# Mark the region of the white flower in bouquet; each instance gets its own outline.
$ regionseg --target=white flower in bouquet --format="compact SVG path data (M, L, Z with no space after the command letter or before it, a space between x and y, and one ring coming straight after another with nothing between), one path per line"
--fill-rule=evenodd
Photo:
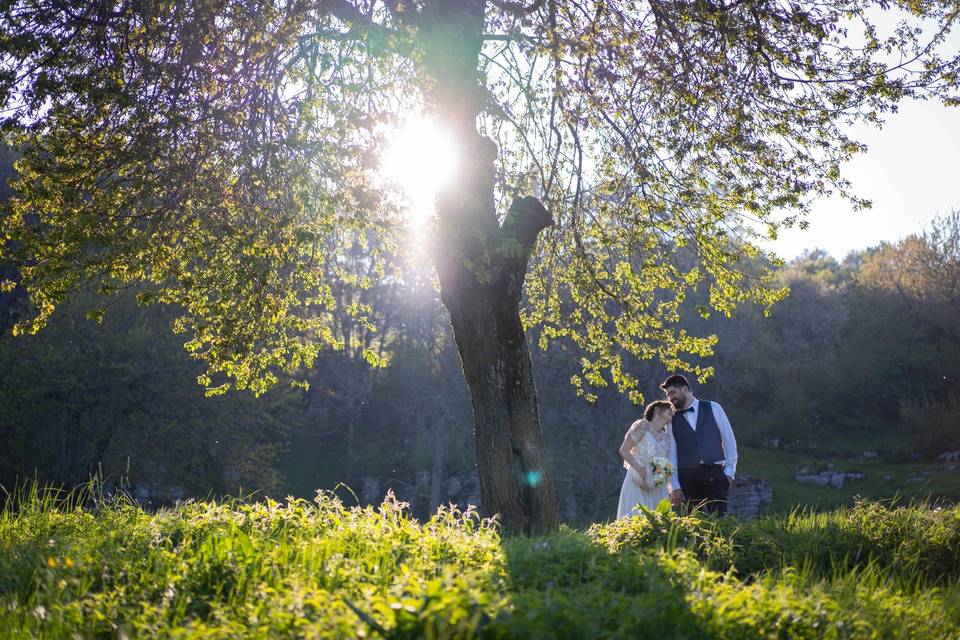
M673 466L667 458L660 456L656 456L651 460L652 476L653 485L659 487L665 485L673 474L675 470Z

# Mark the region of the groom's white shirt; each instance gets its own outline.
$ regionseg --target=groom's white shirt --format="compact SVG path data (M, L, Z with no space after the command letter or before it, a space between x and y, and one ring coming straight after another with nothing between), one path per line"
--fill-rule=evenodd
M713 409L713 415L720 432L725 457L723 461L725 475L734 478L738 459L736 442L730 422L722 407L718 403L711 401L710 405ZM680 488L677 466L677 456L676 441L671 432L669 451L669 459L675 470L668 483L668 490L672 491ZM699 399L694 398L692 405L694 411L681 414L695 432L699 413L700 403ZM722 462L720 461L700 461L709 463Z

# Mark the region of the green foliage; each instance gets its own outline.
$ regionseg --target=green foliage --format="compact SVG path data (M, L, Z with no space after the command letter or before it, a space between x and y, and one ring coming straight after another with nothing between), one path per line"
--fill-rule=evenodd
M954 214L938 217L930 230L897 243L852 254L840 262L814 250L789 263L780 273L781 282L790 287L791 294L764 319L762 308L740 308L731 322L722 323L713 319L685 324L691 332L714 332L720 337L712 363L718 375L700 395L723 399L741 442L766 448L773 439L806 452L814 459L860 456L865 451L877 452L890 461L904 462L916 451L929 460L960 447L960 430L954 398L959 394L955 372L960 364L960 343L956 334L960 319L954 275L960 267L956 246L960 237L960 216Z
M617 553L628 549L661 548L669 552L679 548L688 549L703 560L709 560L714 566L725 568L732 564L734 550L729 540L719 533L712 521L699 515L677 516L668 510L655 512L645 511L635 518L620 519L608 524L590 526L588 533L592 540L612 553Z
M257 490L276 496L280 486L298 496L343 482L359 489L359 476L371 476L394 486L413 486L425 471L439 475L441 494L451 476L469 476L474 455L469 397L458 374L460 361L437 293L424 273L409 271L402 282L368 288L357 298L339 297L374 307L376 332L352 332L347 314L339 314L335 338L352 344L340 351L324 350L308 375L309 394L273 391L256 404L238 393L205 402L191 381L202 370L181 353L180 339L164 330L175 314L160 308L136 308L131 292L116 298L99 326L84 319L82 311L97 299L87 292L64 304L41 335L0 339L1 483L7 486L37 469L43 480L71 485L101 466L104 475L182 485L188 495ZM856 285L866 253L839 262L815 253L789 264L784 275L794 292L765 319L760 308L740 308L732 322L712 317L702 326L681 322L692 333L719 333L714 361L718 375L697 394L724 402L741 444L740 473L767 480L774 490L772 512L787 513L797 506L821 509L852 503L854 494L872 498L927 496L960 498L960 479L942 464L910 460L914 449L932 457L956 448L950 391L958 361L947 340L925 340L927 327L911 319L909 307L885 289ZM593 522L611 517L623 474L615 449L636 412L614 387L598 390L599 401L591 406L576 400L567 382L580 357L576 350L560 342L533 354L544 426L568 524ZM867 474L837 490L794 481L803 468L824 471L828 466ZM361 362L363 349L382 344L392 366L374 371ZM655 361L638 374L648 395L660 394L655 385L664 375ZM347 433L352 419L355 430L351 479L347 480ZM429 513L433 506L427 496L410 499L417 514ZM792 446L789 450L769 448L772 437ZM863 459L863 451L878 451L877 459Z
M588 534L568 529L544 538L501 538L494 523L454 510L442 510L422 524L410 519L403 506L389 497L379 508L347 508L330 495L281 503L193 502L151 515L122 500L103 501L95 491L68 495L31 488L7 504L0 516L0 625L10 637L129 634L138 637L319 637L458 638L658 636L712 638L960 638L960 600L956 569L943 573L936 589L923 575L860 560L819 572L823 559L810 559L829 538L824 534L830 526L872 539L915 537L911 547L882 545L891 558L917 553L932 562L942 559L940 530L956 529L958 511L913 507L889 511L876 504L790 526L793 533L811 536L804 553L759 561L749 576L738 565L760 533L783 526L783 521L759 521L750 532L727 523L657 514L594 527ZM677 541L718 540L731 538L715 549ZM737 550L732 561L716 551L720 548ZM921 526L931 528L931 536L915 536Z
M873 22L875 2L851 0L827 7L815 5L601 2L586 10L577 3L322 2L253 0L189 3L165 0L101 11L90 2L6 2L0 17L0 93L5 141L23 153L4 231L3 259L15 261L35 311L16 325L17 332L38 331L70 291L95 278L105 294L141 282L143 302L175 303L183 312L174 328L189 335L187 349L208 366L200 381L214 394L232 385L259 392L314 361L321 346L341 346L331 328L337 287L366 287L340 260L358 246L371 246L376 279L387 273L380 251L394 248L402 226L392 189L376 173L385 132L404 111L426 110L459 130L465 149L472 149L479 130L497 145L496 167L482 167L465 151L477 173L458 180L487 189L440 211L437 242L458 254L439 268L457 270L466 258L488 286L518 253L497 230L510 194L538 192L556 222L534 249L524 321L541 328L542 341L567 338L583 353L575 383L587 397L611 382L638 403L642 397L634 361L656 359L668 368L690 368L704 378L712 371L696 361L711 352L715 339L678 327L680 305L699 289L706 297L698 309L727 315L742 302L768 307L784 295L767 265L748 265L762 254L756 240L799 222L813 197L837 192L854 200L839 166L864 147L846 135L850 121L878 122L901 98L917 96L956 100L958 58L942 45L957 16L950 2L913 2L908 17L942 27L932 34L904 27L886 35ZM345 307L361 324L368 313L361 307ZM909 63L887 65L897 54Z
M96 294L85 289L60 306L45 332L34 336L0 336L0 482L8 487L27 478L38 477L44 482L72 486L96 473L118 485L147 487L160 495L176 486L183 495L206 495L247 490L274 491L283 482L275 464L290 428L296 425L303 397L288 389L275 389L258 400L236 393L208 400L193 380L203 369L185 354L177 337L165 330L175 315L161 307L144 308L137 305L132 290L118 295L100 324L84 318L84 310Z
M56 637L74 632L107 633L121 629L138 637L177 634L182 637L350 637L371 635L377 629L390 629L391 637L464 636L502 603L496 568L500 550L494 529L471 514L445 510L423 525L410 520L400 504L389 500L378 509L347 509L331 496L319 495L313 503L300 500L285 504L189 503L177 509L150 515L127 503L99 504L96 517L79 509L62 508L53 496L19 503L16 513L7 508L0 520L0 541L4 599L15 598L19 605L0 614L3 628L25 635L42 632Z
M788 515L771 516L744 522L733 520L646 512L635 518L624 519L603 525L593 525L588 532L593 541L614 554L628 549L661 548L668 551L682 547L695 554L706 566L722 571L730 569L741 578L756 579L768 573L776 575L798 569L810 576L828 578L845 574L858 568L871 567L885 576L929 584L948 584L960 580L960 507L933 507L923 504L907 507L886 507L882 503L859 500L853 507L823 513L796 511Z
M311 364L322 346L340 346L329 329L335 286L364 286L339 264L338 257L366 243L368 232L387 244L392 234L383 228L390 207L380 207L376 216L361 216L369 190L363 170L365 142L339 136L354 111L343 107L342 85L328 74L306 100L284 101L305 78L297 40L310 20L305 2L281 9L268 2L240 2L218 8L208 3L157 2L137 9L127 7L111 16L87 15L93 7L79 2L73 8L6 5L0 21L2 52L33 69L28 88L3 75L1 96L21 114L43 112L41 118L4 119L5 142L23 151L5 225L3 260L15 259L35 313L18 321L13 333L36 333L68 293L94 279L105 296L137 282L142 302L173 304L181 311L173 330L188 334L187 350L209 367L199 381L214 395L234 386L261 393L279 379ZM324 93L330 120L318 121L313 93ZM51 45L58 52L52 57L39 53ZM349 309L360 320L364 309ZM68 27L74 18L86 27Z

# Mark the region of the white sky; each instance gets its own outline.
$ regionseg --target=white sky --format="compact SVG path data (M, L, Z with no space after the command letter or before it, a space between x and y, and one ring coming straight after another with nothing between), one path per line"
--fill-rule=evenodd
M768 244L782 257L791 260L806 249L823 248L840 260L849 252L875 246L884 241L896 241L908 235L923 231L935 216L960 208L960 108L948 108L934 100L922 101L913 100L900 103L898 113L888 115L882 128L859 126L850 132L853 138L866 144L868 151L856 157L840 170L851 182L854 194L872 201L872 208L854 213L850 204L836 197L814 203L807 230L784 230L777 241ZM905 14L897 9L882 11L876 9L871 13L882 36L888 34ZM940 51L946 58L960 50L960 28L949 34ZM928 23L926 27L933 30L934 24Z
M771 246L782 258L791 259L806 249L822 248L839 259L851 251L874 246L885 240L895 241L909 234L922 231L936 215L960 208L960 108L947 108L936 102L911 101L902 104L898 113L889 116L883 129L863 127L855 130L856 137L868 145L868 151L854 158L846 167L846 173L858 195L873 201L873 208L855 213L848 202L835 197L815 202L807 230L786 229Z

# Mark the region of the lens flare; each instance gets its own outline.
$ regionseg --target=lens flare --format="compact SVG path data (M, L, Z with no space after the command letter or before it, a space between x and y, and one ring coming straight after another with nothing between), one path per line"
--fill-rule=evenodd
M448 184L453 177L458 163L458 151L453 136L439 124L426 118L419 117L408 120L387 138L387 144L381 165L384 178L401 189L407 201L410 225L416 229L422 228L435 214L435 199L439 190Z

